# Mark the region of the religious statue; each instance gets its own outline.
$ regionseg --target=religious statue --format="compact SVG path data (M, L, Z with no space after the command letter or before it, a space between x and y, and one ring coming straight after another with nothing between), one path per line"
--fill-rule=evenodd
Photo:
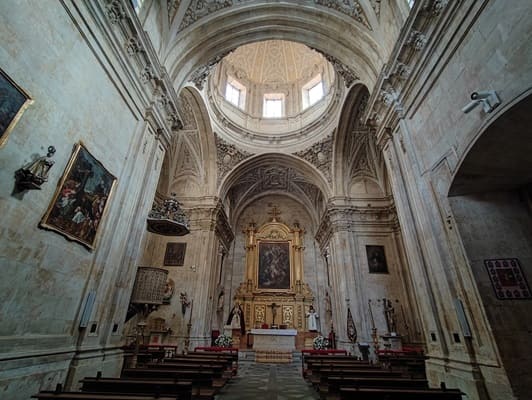
M319 317L312 305L310 305L309 310L306 315L307 319L308 330L311 332L317 332L318 328L317 327L317 320Z
M396 332L396 320L395 311L393 306L391 300L384 298L383 301L383 307L387 326L388 332L389 333Z
M230 325L233 329L240 329L241 334L244 335L245 333L245 327L244 314L240 304L237 301L230 312L227 320L226 325Z

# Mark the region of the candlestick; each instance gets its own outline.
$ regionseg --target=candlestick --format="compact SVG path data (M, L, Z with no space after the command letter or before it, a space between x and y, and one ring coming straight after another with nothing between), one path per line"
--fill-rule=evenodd
M376 328L375 325L374 317L373 317L371 305L371 300L368 300L369 312L372 324L372 329L375 329Z

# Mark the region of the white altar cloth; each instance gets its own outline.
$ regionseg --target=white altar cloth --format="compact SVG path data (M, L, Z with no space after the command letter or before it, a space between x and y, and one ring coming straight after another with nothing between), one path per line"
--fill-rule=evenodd
M251 333L253 336L253 349L267 351L291 351L295 350L295 338L297 335L297 330L293 329L252 329Z

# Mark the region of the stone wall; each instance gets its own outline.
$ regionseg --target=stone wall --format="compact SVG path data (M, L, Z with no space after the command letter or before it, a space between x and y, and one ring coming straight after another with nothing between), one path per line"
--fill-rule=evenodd
M87 26L95 15L80 3L75 5L59 2L4 1L0 5L0 63L7 74L30 94L34 101L13 130L6 144L0 151L0 207L2 218L0 233L0 257L4 275L0 285L0 313L2 317L0 334L0 398L26 399L41 389L53 389L56 383L77 383L79 378L101 370L108 375L118 375L120 368L123 323L134 275L133 267L143 233L145 217L151 204L164 152L155 132L141 117L142 101L134 91L134 84L124 87L118 77L124 70L110 68L117 54L102 58L102 52L109 51L108 41L88 35ZM75 145L80 141L117 179L116 189L108 203L108 213L101 222L99 239L93 251L56 233L38 228ZM55 146L54 165L41 189L13 196L14 172L37 156L44 155L49 144ZM95 326L94 333L78 326L87 293L93 290L97 293L89 324ZM85 21L77 19L84 13Z
M523 192L497 192L474 195L459 196L450 198L452 208L476 282L502 358L512 384L516 389L516 394L521 398L531 391L532 380L527 372L532 362L530 354L522 350L528 347L530 326L532 326L532 318L530 314L530 300L502 300L497 297L484 261L490 259L518 258L524 278L530 280L532 276L532 228L530 224L530 209L524 201Z

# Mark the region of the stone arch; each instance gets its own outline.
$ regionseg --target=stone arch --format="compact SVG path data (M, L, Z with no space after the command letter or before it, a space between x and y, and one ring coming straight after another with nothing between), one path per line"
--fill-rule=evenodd
M502 364L507 372L511 383L518 393L528 393L530 384L522 378L522 371L528 369L530 358L522 357L521 347L514 344L528 341L529 333L526 327L532 324L529 301L532 297L529 284L532 273L532 226L531 222L532 208L532 137L527 133L532 125L532 95L530 91L526 97L517 98L505 109L501 109L488 126L477 134L464 154L449 187L450 214L447 218L448 229L452 229L455 221L462 243L466 259L467 273L471 275L486 313Z
M235 215L239 213L251 199L260 197L263 193L276 194L290 194L294 197L307 195L306 200L297 199L302 204L309 207L316 214L313 218L317 221L322 208L331 194L326 178L316 168L306 161L294 156L278 153L267 153L251 157L238 164L221 182L218 195L227 208L230 220L234 220ZM271 179L279 179L279 183L270 181L266 184L258 183L258 181L265 181ZM238 201L235 200L237 189L239 192ZM314 202L310 204L311 197L314 197ZM276 169L272 174L268 175L272 169Z
M230 51L239 46L258 41L276 39L300 42L325 54L352 71L357 77L369 87L373 87L378 77L378 72L383 64L387 52L379 43L383 35L354 22L351 18L324 8L318 8L302 4L272 3L258 4L254 3L233 6L204 17L181 31L172 33L176 37L169 40L165 62L170 75L176 87L182 87L192 72L199 67L214 63ZM216 23L223 20L223 24Z

